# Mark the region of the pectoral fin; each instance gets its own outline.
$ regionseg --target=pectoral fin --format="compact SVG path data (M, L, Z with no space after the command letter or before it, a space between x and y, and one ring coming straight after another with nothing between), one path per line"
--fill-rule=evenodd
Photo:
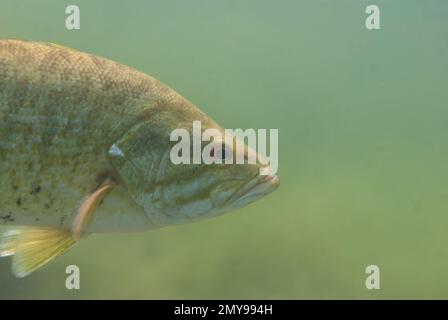
M72 232L73 238L77 241L81 238L83 233L91 218L97 206L107 193L109 193L117 184L111 179L107 178L98 188L98 189L89 196L87 198L82 204L73 222L72 228Z
M2 236L0 244L0 257L9 256L13 255L13 260L12 269L15 276L20 277L24 277L52 260L63 253L75 243L70 231L64 229L52 228L40 228L20 227L18 228L9 230Z

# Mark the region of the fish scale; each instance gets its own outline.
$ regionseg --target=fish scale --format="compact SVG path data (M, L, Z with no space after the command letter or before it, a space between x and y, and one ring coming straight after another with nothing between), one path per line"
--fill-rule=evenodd
M231 165L218 161L210 165L199 163L179 165L172 157L179 156L175 148L181 146L182 157L190 160L191 133L188 129L193 131L193 154L196 145L215 158L222 161L222 154L214 148L230 148L237 158L255 152L249 148L235 149L231 143L223 140L225 130L179 94L153 78L123 65L85 53L51 44L0 40L0 224L9 225L0 239L0 257L13 256L12 271L18 277L23 277L40 268L67 250L88 233L135 231L202 220L242 207L271 192L279 185L276 175L260 176L261 169L267 165L259 163ZM216 134L206 147L202 135L195 135L192 124L196 121ZM180 132L180 141L174 142Z
M155 79L131 68L112 61L52 44L13 40L2 40L0 46L0 224L43 225L68 227L81 201L97 184L96 178L99 173L112 169L107 157L107 152L113 142L120 137L133 125L140 120L142 111L151 114L151 109L162 105L167 108L175 104L190 105L185 99ZM123 206L106 206L109 215L127 206L133 206L123 193L115 192L116 199L110 199L111 203L123 202ZM120 225L121 229L126 229L126 225ZM97 215L102 216L100 207ZM37 187L40 192L33 192Z

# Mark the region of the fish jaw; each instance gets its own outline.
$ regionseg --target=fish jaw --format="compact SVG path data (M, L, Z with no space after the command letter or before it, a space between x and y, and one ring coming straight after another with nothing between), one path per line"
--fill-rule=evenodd
M280 185L280 181L277 175L267 175L265 176L259 176L253 180L255 180L247 189L239 193L239 197L235 199L233 203L230 206L232 210L238 208L245 206L271 193L277 189Z

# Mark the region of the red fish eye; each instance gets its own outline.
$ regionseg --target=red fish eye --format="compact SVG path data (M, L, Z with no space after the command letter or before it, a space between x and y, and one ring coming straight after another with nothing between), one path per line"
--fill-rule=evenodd
M226 160L228 157L229 152L226 147L225 145L214 146L210 151L210 157L215 159Z
M227 153L226 148L224 145L219 148L217 157L219 157L219 159L224 160L226 159Z

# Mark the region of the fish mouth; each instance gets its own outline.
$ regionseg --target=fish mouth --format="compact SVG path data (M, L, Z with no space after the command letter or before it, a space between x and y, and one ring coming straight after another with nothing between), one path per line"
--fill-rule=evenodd
M274 191L278 187L280 183L279 178L275 175L265 175L267 176L262 176L252 188L238 199L237 201L246 201L246 200L254 198L254 200L266 195Z
M240 207L256 201L256 200L265 196L277 189L280 183L278 176L274 175L266 175L262 176L258 176L243 187L242 190L232 197L229 202L231 202L233 207Z

